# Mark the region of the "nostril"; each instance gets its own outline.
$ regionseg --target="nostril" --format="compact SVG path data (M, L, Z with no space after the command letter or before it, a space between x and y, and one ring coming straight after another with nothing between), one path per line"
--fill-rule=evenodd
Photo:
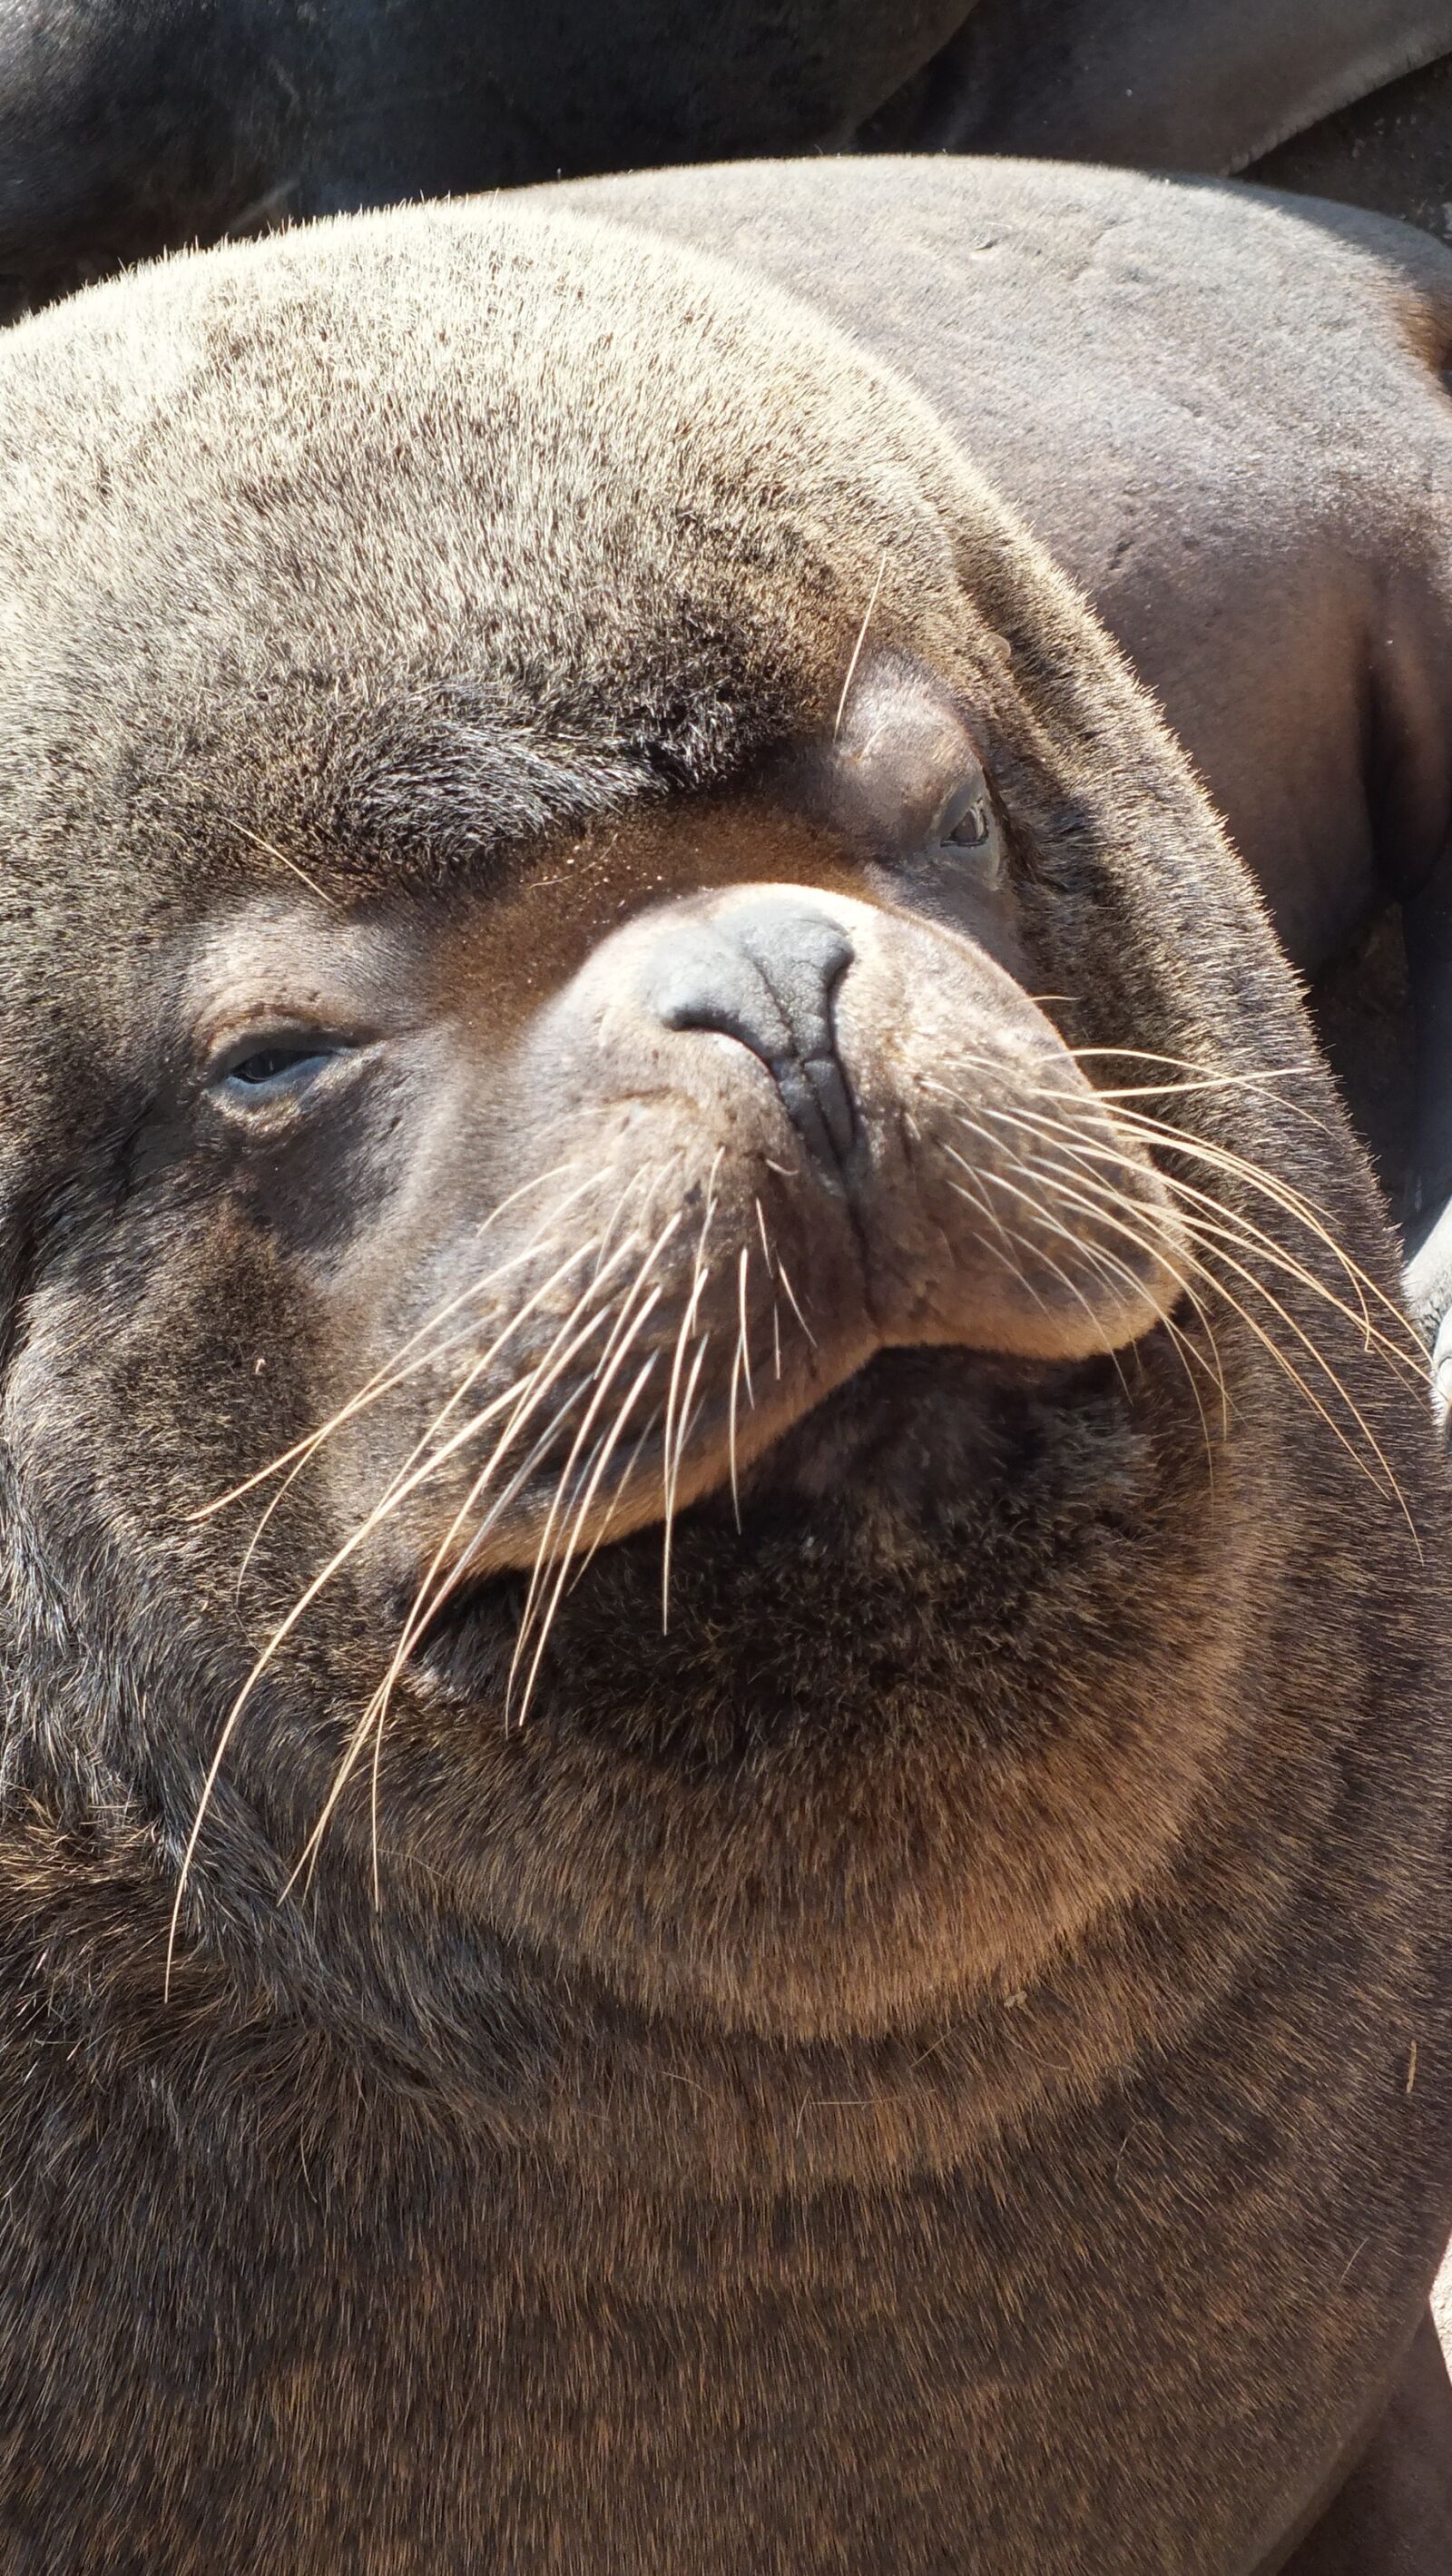
M833 1018L833 997L855 954L850 935L827 914L775 901L735 908L726 916L692 924L673 937L649 998L663 1026L723 1034L752 1051L773 1075L785 1106L814 1155L827 1161L847 1154L856 1132L850 1090L838 1053Z

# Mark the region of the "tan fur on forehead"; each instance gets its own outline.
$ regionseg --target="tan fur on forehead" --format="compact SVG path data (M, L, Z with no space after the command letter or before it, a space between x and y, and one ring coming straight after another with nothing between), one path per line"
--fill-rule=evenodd
M335 542L318 567L321 618L387 600L391 625L419 650L460 618L493 653L597 672L610 644L591 608L691 584L701 607L730 595L733 619L778 622L776 585L785 574L804 616L858 613L886 549L885 616L898 589L919 617L952 579L940 508L955 479L944 443L916 398L783 298L699 257L597 223L480 207L412 211L151 272L103 289L17 333L4 354L13 541L49 541L31 577L62 593L77 553L108 554L133 582L139 565L204 637L209 618L188 577L208 566L255 632L288 568L273 528L296 518ZM851 502L858 576L842 561L841 500ZM86 452L103 421L104 473L86 475Z
M0 345L1 449L11 504L0 540L0 794L69 874L78 794L94 831L144 834L236 867L222 818L347 850L392 840L398 807L436 855L543 830L645 792L715 783L775 735L830 719L869 604L874 641L906 643L1009 722L1024 682L1056 736L1076 714L1065 666L1086 649L1087 614L946 441L916 395L786 298L707 259L593 221L485 206L409 210L138 274L38 319ZM1009 676L993 622L1046 634L1058 650ZM1132 687L1105 655L1109 695L1130 704Z

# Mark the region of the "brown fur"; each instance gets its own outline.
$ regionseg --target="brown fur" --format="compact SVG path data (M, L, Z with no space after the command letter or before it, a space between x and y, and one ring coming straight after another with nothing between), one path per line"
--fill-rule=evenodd
M481 208L373 220L141 276L25 326L5 344L0 1126L8 1328L4 1409L6 1742L0 2564L8 2570L721 2571L1241 2572L1278 2548L1328 2480L1412 2332L1450 2211L1443 1494L1422 1404L1398 1386L1325 1242L1192 1148L1229 1146L1310 1195L1385 1297L1396 1275L1381 1213L1255 899L1181 760L1096 625L902 386L766 291L609 229ZM428 1422L448 1378L360 1414L287 1490L238 1578L262 1501L206 1508L335 1411L476 1259L479 1224L557 1148L619 1175L627 1136L669 1137L690 1209L779 1160L772 1226L801 1229L815 1344L787 1325L782 1400L730 1513L717 1389L704 1409L662 1633L659 1514L640 1502L563 1599L525 1725L500 1723L541 1503L527 1487L485 1579L400 1675L381 1755L377 1908L366 1763L347 1787L306 1881L289 1882L440 1521L385 1526L287 1635L241 1709L189 1851L219 1732L271 1633ZM1348 1437L1339 1438L1223 1298L1212 1316L1229 1409L1207 1415L1145 1275L1117 1367L965 1308L983 1241L939 1199L941 1136L889 1172L890 1111L971 1009L988 1104L1078 1082L1148 1208L1163 1190L1108 1093L1125 1045L1253 1079L1161 1102L1185 1143L1154 1158L1285 1247L1279 1333ZM854 1260L745 1054L632 1017L633 959L769 873L853 926L839 1037L885 1186L847 1191L892 1294L868 1332ZM1000 900L851 819L849 664L871 600L863 686L938 692L993 782L1011 859ZM277 997L367 1038L342 1112L239 1128L203 1058ZM1294 1333L1314 1339L1390 1463L1426 1557L1337 1393Z

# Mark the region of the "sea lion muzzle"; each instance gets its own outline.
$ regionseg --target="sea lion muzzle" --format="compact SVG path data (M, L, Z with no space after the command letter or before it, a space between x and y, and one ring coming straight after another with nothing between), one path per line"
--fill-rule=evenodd
M915 912L808 885L746 883L651 906L602 939L503 1052L459 1034L441 1074L438 1106L418 1113L395 1221L385 1204L359 1266L377 1285L351 1307L376 1319L354 1358L360 1384L385 1367L390 1344L418 1343L424 1360L368 1417L407 1457L440 1406L458 1434L454 1447L387 1518L391 1541L480 1572L529 1562L563 1517L574 1548L660 1520L742 1473L791 1425L881 1350L936 1344L1051 1364L1112 1352L1153 1328L1182 1293L1181 1241L1166 1188L1016 980L967 938ZM502 1206L480 1263L476 1210ZM521 1423L512 1429L506 1390L528 1386Z
M855 1126L849 1094L837 1052L831 1009L835 987L852 960L853 948L844 928L805 901L768 894L747 898L672 940L668 960L650 1000L666 1027L717 1031L750 1049L768 1069L810 1155L827 1168L851 1149Z

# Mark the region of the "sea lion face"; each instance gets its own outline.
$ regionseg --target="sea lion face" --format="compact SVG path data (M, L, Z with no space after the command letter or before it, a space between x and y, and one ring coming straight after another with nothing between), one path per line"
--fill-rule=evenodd
M1122 1134L1045 1015L989 949L1019 950L1011 863L982 760L941 686L906 670L880 674L834 739L793 748L765 794L665 807L521 856L491 893L375 903L337 919L263 897L213 924L184 987L193 1135L214 1175L214 1223L234 1227L239 1204L319 1314L342 1414L318 1459L360 1574L452 1602L503 1569L533 1570L553 1601L581 1548L658 1524L752 1470L784 1433L883 1350L938 1346L1045 1364L1100 1358L1153 1328L1179 1291L1168 1196L1143 1149ZM415 1459L381 1509L369 1489L392 1452Z
M1146 914L1156 864L1208 869L1246 983L1277 975L1204 809L1094 629L897 389L692 264L603 232L476 214L404 218L181 267L20 334L13 436L59 373L101 455L97 501L78 501L63 438L35 515L52 548L6 573L23 667L12 692L9 1094L18 1300L6 1404L20 1526L67 1623L124 1638L129 1728L149 1702L147 1775L175 1866L205 1890L241 1809L264 1820L273 1896L305 1851L323 1889L439 1887L485 1931L635 2001L777 2033L884 2028L988 1982L1009 1987L1160 1866L1229 1721L1215 1682L1232 1649L1240 1530L1214 1485L1203 1348L1181 1214L1135 1120L1070 1036L1193 1058L1196 1033ZM106 405L161 325L155 387L109 430Z

